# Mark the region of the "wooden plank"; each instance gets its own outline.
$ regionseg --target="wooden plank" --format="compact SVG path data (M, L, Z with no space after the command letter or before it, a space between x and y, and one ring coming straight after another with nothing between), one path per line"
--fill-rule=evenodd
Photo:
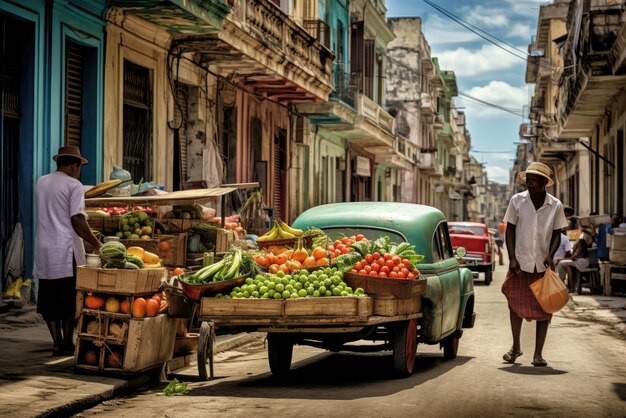
M326 327L301 327L279 328L260 328L256 331L261 332L284 333L353 333L362 331L365 328L362 326L356 326L350 327L347 326L343 327L334 327L330 328Z
M421 296L415 296L407 298L403 298L399 299L392 296L374 296L373 311L375 315L390 316L415 313L420 312L421 308Z
M356 297L324 297L322 298L303 298L285 300L285 316L358 316L358 307Z
M151 318L131 319L127 345L124 356L123 371L138 371L167 361L172 359L175 340L176 328L177 320L163 314Z
M243 317L249 316L256 317L279 317L284 315L284 307L283 300L265 299L237 299L211 298L203 297L201 300L200 317L213 318L234 316Z
M174 205L181 205L207 202L215 199L237 190L237 187L218 187L220 188L200 189L186 190L171 192L155 196L108 197L100 197L85 199L86 207L123 206L128 205L142 206L147 205L163 205L167 206Z

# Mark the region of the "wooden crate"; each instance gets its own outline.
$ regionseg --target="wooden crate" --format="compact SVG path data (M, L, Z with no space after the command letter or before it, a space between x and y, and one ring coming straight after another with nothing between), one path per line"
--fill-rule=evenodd
M421 296L417 295L407 298L396 298L392 296L376 295L378 296L373 296L373 314L383 316L392 316L406 314L419 313L421 310Z
M186 265L187 249L187 243L188 233L179 233L181 234L162 235L154 236L159 242L159 250L158 254L162 260L162 264L171 267L183 267ZM163 242L168 242L168 249L164 250Z
M607 238L607 247L616 250L626 250L626 235L608 235Z
M208 222L201 219L188 219L168 218L164 218L159 221L168 229L170 233L180 233L187 232L191 229L195 227L199 224L203 222Z
M152 368L172 359L174 347L177 320L162 314L155 317L147 318L127 319L129 327L127 339L123 342L114 341L105 337L79 336L75 356L75 366L80 369L97 371L131 373L140 372ZM106 357L112 351L123 354L122 368L111 367L107 364ZM89 349L96 349L98 354L98 366L85 364L85 352Z
M368 295L392 296L396 298L406 298L412 295L420 295L425 293L426 289L426 278L408 279L381 278L346 272L344 275L344 281L354 290L361 287Z
M120 222L121 216L117 215L112 216L103 218L103 227L102 232L106 235L114 235L120 230L119 225L120 227Z
M202 297L201 301L200 316L205 317L231 317L273 318L288 317L317 316L344 317L364 317L372 314L372 300L368 297L351 297L330 297L287 299L235 299Z
M613 263L622 265L626 264L626 250L621 250L613 248L612 247L609 251L609 260Z
M78 265L77 270L76 288L80 290L118 294L154 293L159 290L162 280L167 278L167 271L164 267L156 268L147 268L135 270L127 269L115 269L93 268Z
M218 229L216 233L215 246L215 253L223 252L227 252L231 243L234 241L234 235L233 231L228 230Z
M87 220L88 223L91 229L97 231L103 231L104 217L100 216L90 216Z

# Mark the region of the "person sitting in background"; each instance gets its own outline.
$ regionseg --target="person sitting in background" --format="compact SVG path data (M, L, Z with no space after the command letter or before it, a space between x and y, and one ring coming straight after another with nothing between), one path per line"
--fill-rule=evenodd
M572 246L564 230L561 230L561 239L559 247L554 257L554 262L556 266L561 260L572 256Z
M590 229L582 229L579 238L573 246L571 256L561 259L557 267L557 271L561 280L565 283L567 277L568 292L572 293L576 291L576 283L574 283L574 276L572 266L579 270L589 267L589 255L588 250L592 247L594 240L594 235Z

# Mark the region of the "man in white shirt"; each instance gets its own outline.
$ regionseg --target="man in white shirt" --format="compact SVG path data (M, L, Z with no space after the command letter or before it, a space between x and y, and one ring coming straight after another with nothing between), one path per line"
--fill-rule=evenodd
M536 341L532 363L534 367L546 366L547 362L543 359L542 352L548 328L552 315L541 308L530 288L530 284L543 277L546 268L553 266L554 256L561 242L561 229L567 226L562 203L556 198L546 192L546 188L553 185L552 170L544 164L533 161L525 171L519 174L520 181L526 185L527 191L515 194L510 200L504 219L507 224L506 231L506 245L509 256L509 269L501 290L506 296L509 307L513 344L511 349L503 355L503 360L509 363L514 363L518 357L522 355L520 338L523 319L537 321Z
M554 264L558 264L560 260L571 256L572 249L572 245L568 238L566 234L562 230L561 234L559 247L554 257Z
M83 186L79 180L82 165L88 162L82 157L78 148L74 146L60 147L58 154L52 158L57 164L57 171L43 176L38 180L35 190L35 199L37 218L35 246L34 274L39 281L37 312L41 314L48 327L53 340L53 356L73 355L73 335L75 323L74 319L76 294L75 289L75 266L85 264L85 252L83 240L87 241L97 251L100 243L91 230L86 220Z

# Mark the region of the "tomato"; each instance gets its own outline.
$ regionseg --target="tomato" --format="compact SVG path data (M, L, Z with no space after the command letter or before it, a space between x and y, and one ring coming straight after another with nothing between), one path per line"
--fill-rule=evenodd
M336 247L341 244L342 244L340 240L335 240L333 243L334 246Z
M360 234L359 234L355 236L355 240L358 241L360 241L364 239L365 238L364 235Z
M372 254L368 254L365 256L365 260L366 260L368 264L372 262L373 260L374 259Z
M385 258L383 259L387 261L392 259L393 255L391 254L386 254L382 257Z
M363 269L368 273L372 271L372 267L369 265L365 265Z
M380 265L377 263L373 263L371 266L372 271L376 271L376 272L380 271Z
M385 264L389 269L393 269L391 268L395 267L395 263L391 260L387 260L385 263Z
M351 273L354 273L355 274L359 272L354 268L348 271Z
M363 269L362 269L358 271L358 274L365 275L366 275L369 273Z
M344 254L346 254L350 252L350 249L347 247L343 247L345 248L341 249L341 253Z
M378 272L372 270L372 271L369 272L368 276L374 277L378 277Z
M413 273L411 272L407 275L407 279L415 279L416 277L417 276Z
M354 269L359 270L361 270L363 266L361 262L356 262L354 265Z
M401 271L398 274L397 272L397 277L399 278L403 278L402 279L406 278L406 274Z
M332 245L330 245L329 247L328 245L327 251L331 253L334 253L335 249L336 248Z
M405 268L410 269L411 267L411 262L409 260L404 259L402 260L402 264L403 264Z
M404 275L405 278L409 274L409 270L405 268L403 268L399 271Z
M398 277L398 273L394 271L391 271L388 275L388 277L392 278L396 278Z
M400 272L400 268L397 266L395 266L390 270L397 273Z
M417 276L418 274L419 276L419 270L416 268L414 268L411 272Z
M387 277L387 273L381 271L381 272L378 273L378 277L382 277L385 278Z
M390 268L386 265L380 267L380 272L382 272L386 274L390 272Z
M392 258L392 260L394 264L395 265L396 265L400 264L402 260L401 257L400 257L396 255L395 254Z
M378 252L374 252L372 255L375 260L378 260L381 256L382 255Z

